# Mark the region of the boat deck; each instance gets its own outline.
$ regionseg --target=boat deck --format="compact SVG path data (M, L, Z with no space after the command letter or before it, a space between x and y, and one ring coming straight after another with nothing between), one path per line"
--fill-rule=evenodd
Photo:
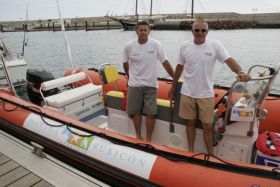
M0 130L0 187L8 186L9 187L19 186L24 187L30 186L37 187L42 186L46 187L59 186L80 186L78 187L87 186L109 186L81 172L70 166L65 164L47 154L45 158L42 158L32 153L33 147L19 140Z

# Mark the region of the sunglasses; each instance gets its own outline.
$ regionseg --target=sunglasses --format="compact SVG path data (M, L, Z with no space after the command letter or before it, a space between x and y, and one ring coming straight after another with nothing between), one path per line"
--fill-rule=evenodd
M201 31L203 33L207 32L207 29L194 29L195 32L198 33Z

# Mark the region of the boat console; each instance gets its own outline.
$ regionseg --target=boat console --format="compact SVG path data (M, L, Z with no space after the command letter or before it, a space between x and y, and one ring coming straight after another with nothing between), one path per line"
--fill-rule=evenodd
M223 127L224 131L222 140L220 141L216 150L216 154L219 158L223 158L237 161L248 162L254 162L255 154L255 143L259 134L258 130L260 121L265 117L265 110L262 105L263 102L268 94L274 80L279 71L279 66L274 68L269 66L255 65L250 68L248 72L251 75L252 79L245 83L239 82L238 80L233 83L229 91L226 110L225 115L223 121Z

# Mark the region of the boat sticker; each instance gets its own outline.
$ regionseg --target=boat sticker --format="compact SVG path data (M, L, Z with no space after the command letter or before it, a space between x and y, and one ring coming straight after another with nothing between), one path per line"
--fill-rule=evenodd
M253 121L254 119L254 114L255 108L245 108L237 107L233 107L232 109L231 116L230 120L233 121Z
M125 146L115 144L103 138L96 136L92 136L87 133L74 128L68 128L60 123L46 118L42 119L39 115L31 114L26 118L23 127L37 133L64 145L70 148L83 153L91 157L119 168L144 178L148 180L153 166L157 157L156 155L151 154L135 149ZM46 124L45 121L52 126Z
M63 135L65 135L69 138L67 138L67 142L72 145L80 148L84 150L88 150L89 147L93 140L93 136L80 136L76 134L80 134L83 135L85 134L80 131L78 131L73 129L72 132L68 129L66 129L63 131ZM74 132L75 134L72 133Z

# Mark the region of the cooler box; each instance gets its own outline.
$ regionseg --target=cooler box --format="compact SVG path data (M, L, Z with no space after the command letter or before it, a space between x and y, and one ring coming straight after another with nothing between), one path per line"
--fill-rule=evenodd
M269 132L265 132L261 134L260 133L256 142L257 151L256 160L256 164L269 166L274 167L280 167L280 135L279 133Z
M264 165L272 167L280 167L280 156L270 156L263 153L258 150L257 153L256 160L256 164L260 165Z

